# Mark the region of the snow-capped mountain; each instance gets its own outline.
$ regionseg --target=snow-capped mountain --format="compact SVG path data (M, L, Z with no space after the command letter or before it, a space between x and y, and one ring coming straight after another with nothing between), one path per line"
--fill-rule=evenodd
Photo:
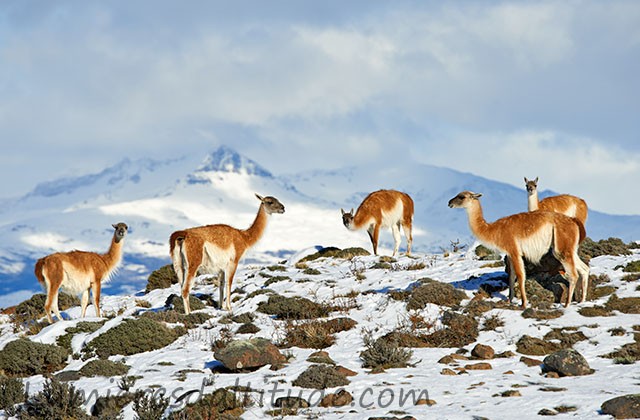
M16 302L21 294L5 296L20 290L34 291L39 289L32 272L33 264L36 259L55 251L78 249L102 252L107 249L113 231L111 224L124 221L132 228L125 244L125 261L119 273L105 289L107 293L135 292L140 289L151 271L169 262L167 239L173 230L213 223L226 223L238 228L249 227L259 206L254 193L276 196L286 207L286 214L272 216L266 234L256 247L247 253L244 263L275 261L312 246L371 247L365 232L348 232L342 225L339 209L357 207L367 193L382 188L392 188L408 192L415 201L414 232L414 252L436 251L450 246L450 241L473 243L464 211L448 209L447 201L461 190L482 192L485 217L490 220L526 210L525 190L470 174L428 165L406 162L401 165L352 167L331 171L319 170L279 176L228 147L221 147L204 157L187 157L164 160L124 160L97 173L43 183L21 198L7 201L0 212L0 233L5 240L0 247L0 296L0 307ZM640 239L640 216L613 216L591 211L587 225L588 235L595 239L617 236L626 241ZM392 244L391 234L385 231L381 237L382 252L388 252ZM541 192L542 197L553 193Z

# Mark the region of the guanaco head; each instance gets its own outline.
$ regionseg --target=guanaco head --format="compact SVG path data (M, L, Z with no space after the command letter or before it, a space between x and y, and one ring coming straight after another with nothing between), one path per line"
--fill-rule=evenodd
M128 226L124 223L120 222L121 223L113 224L112 226L115 230L114 236L116 244L117 243L119 243L126 235L128 230Z
M450 200L449 199L448 206L451 208L467 208L473 200L476 200L482 196L482 194L469 191L463 191Z
M525 177L524 176L525 186L526 184L526 189L529 195L530 195L534 194L537 188L538 177L535 178L535 180L529 180Z
M353 231L354 210L353 207L350 212L346 212L341 208L342 217L343 223L346 228Z
M267 214L271 214L276 213L281 214L285 212L285 208L283 204L276 198L271 196L263 197L255 193L256 197L260 200Z

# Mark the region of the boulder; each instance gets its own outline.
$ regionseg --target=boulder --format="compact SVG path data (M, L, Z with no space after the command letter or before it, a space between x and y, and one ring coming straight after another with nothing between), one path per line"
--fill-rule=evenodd
M345 406L349 404L353 401L353 397L350 393L343 389L341 389L336 393L332 393L325 396L321 401L319 405L322 407L340 407Z
M495 352L493 348L487 345L477 344L472 350L471 355L476 358L486 360L493 359L495 355Z
M604 402L601 406L602 413L611 415L617 419L623 419L640 418L640 394L630 394L611 399Z
M585 358L574 349L564 349L551 354L544 358L542 368L543 372L555 372L562 376L581 376L590 374L594 372L594 370L590 368Z
M255 338L248 340L235 340L230 342L226 347L216 350L214 354L215 359L219 361L228 369L232 371L237 371L255 369L267 365L278 366L283 364L286 360L285 356L280 353L279 349L268 340L263 338Z

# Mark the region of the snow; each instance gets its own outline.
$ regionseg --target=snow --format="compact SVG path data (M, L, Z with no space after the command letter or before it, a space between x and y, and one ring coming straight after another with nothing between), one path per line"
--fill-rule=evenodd
M370 268L380 260L376 256L356 257L352 261L328 258L311 261L307 265L320 271L321 275L307 275L294 265L297 261L315 251L316 247L301 248L284 263L285 271L272 273L289 277L267 287L284 296L303 296L318 302L350 303L343 312L332 313L331 317L347 316L358 322L354 329L336 334L336 343L325 350L336 363L356 372L345 389L354 396L354 405L342 408L310 407L289 418L358 419L376 416L410 415L419 418L457 419L478 416L493 418L534 417L539 410L564 405L576 407L573 418L595 418L602 402L617 396L638 392L639 374L635 366L616 364L610 359L599 357L633 340L632 326L639 324L637 315L617 313L610 317L585 318L578 313L579 308L604 303L609 297L564 308L558 305L564 314L558 319L540 320L522 318L520 309L494 309L483 316L498 314L505 324L494 331L481 331L476 342L492 346L496 352L516 351L516 341L523 335L542 337L553 328L576 327L589 338L574 346L596 371L592 375L554 379L543 376L539 367L528 367L519 361L519 356L489 360L493 369L452 376L439 374L446 365L435 363L443 356L455 352L456 348L415 348L411 361L415 366L373 374L362 367L358 355L364 348L362 337L366 330L378 337L407 322L409 313L404 302L392 300L387 293L392 290L406 290L419 279L426 277L453 284L465 292L470 300L479 283L468 278L497 274L501 269L487 268L470 251L445 254L419 253L412 257L401 255L389 270ZM224 325L217 321L227 313L208 307L203 310L215 316L210 321L193 329L169 346L155 351L129 356L112 356L110 360L121 360L131 367L129 374L141 376L133 388L162 390L170 397L171 409L178 409L217 388L240 385L263 391L250 394L256 404L246 410L243 419L265 418L276 398L287 395L300 396L317 405L322 392L295 387L290 383L311 365L305 360L314 350L295 347L285 350L294 357L283 369L274 372L265 367L249 373L231 374L212 373L210 368L217 366L210 346L226 326L234 330L239 324ZM75 352L92 339L140 311L161 309L170 294L179 292L179 285L170 288L127 296L103 295L102 304L105 313L117 314L95 333L77 335L71 344ZM268 299L264 293L247 299L247 294L265 287L260 272L269 272L261 264L242 264L237 274L232 297L241 297L233 305L233 314L256 311L259 302ZM625 282L619 266L640 258L640 249L630 256L604 256L591 259L591 273L608 275L619 297L637 296L637 281ZM88 411L98 395L118 394L117 379L97 377L73 381L74 385L92 397L87 406ZM52 344L64 330L80 321L80 307L64 311L65 321L48 326L30 340ZM277 341L283 337L283 322L258 312L255 323L262 331L251 335L236 334L236 338L263 337ZM430 303L421 311L413 311L438 326L444 308ZM422 391L437 403L433 406L415 406L412 401ZM18 336L4 317L2 345ZM191 293L217 294L217 287L198 282ZM42 388L43 377L25 378L31 395ZM72 359L64 370L78 370L86 361ZM495 395L508 390L518 390L522 396L506 398ZM626 329L625 336L611 336L609 330L618 327ZM138 300L150 302L152 309L135 307ZM560 392L544 392L545 387L567 388ZM406 270L415 263L425 264L421 270ZM123 411L126 419L135 417L132 408ZM359 280L354 274L362 267L365 279ZM87 321L93 321L93 307L89 307ZM182 401L176 401L188 391L196 391ZM179 378L180 372L189 369L185 379ZM464 347L470 351L475 343ZM497 294L493 300L505 298Z

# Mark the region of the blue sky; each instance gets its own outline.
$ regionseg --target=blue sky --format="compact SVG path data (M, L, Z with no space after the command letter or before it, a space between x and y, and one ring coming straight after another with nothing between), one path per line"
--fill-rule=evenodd
M0 2L0 136L2 143L0 174L4 180L0 197L23 195L41 181L98 171L126 157L163 159L179 155L205 153L220 144L227 144L278 174L310 169L331 168L378 161L400 165L410 160L453 168L524 187L522 178L540 176L540 188L581 195L592 208L613 213L640 214L640 79L640 1L519 1L515 2L435 1L199 1L179 2L157 1L7 1Z

